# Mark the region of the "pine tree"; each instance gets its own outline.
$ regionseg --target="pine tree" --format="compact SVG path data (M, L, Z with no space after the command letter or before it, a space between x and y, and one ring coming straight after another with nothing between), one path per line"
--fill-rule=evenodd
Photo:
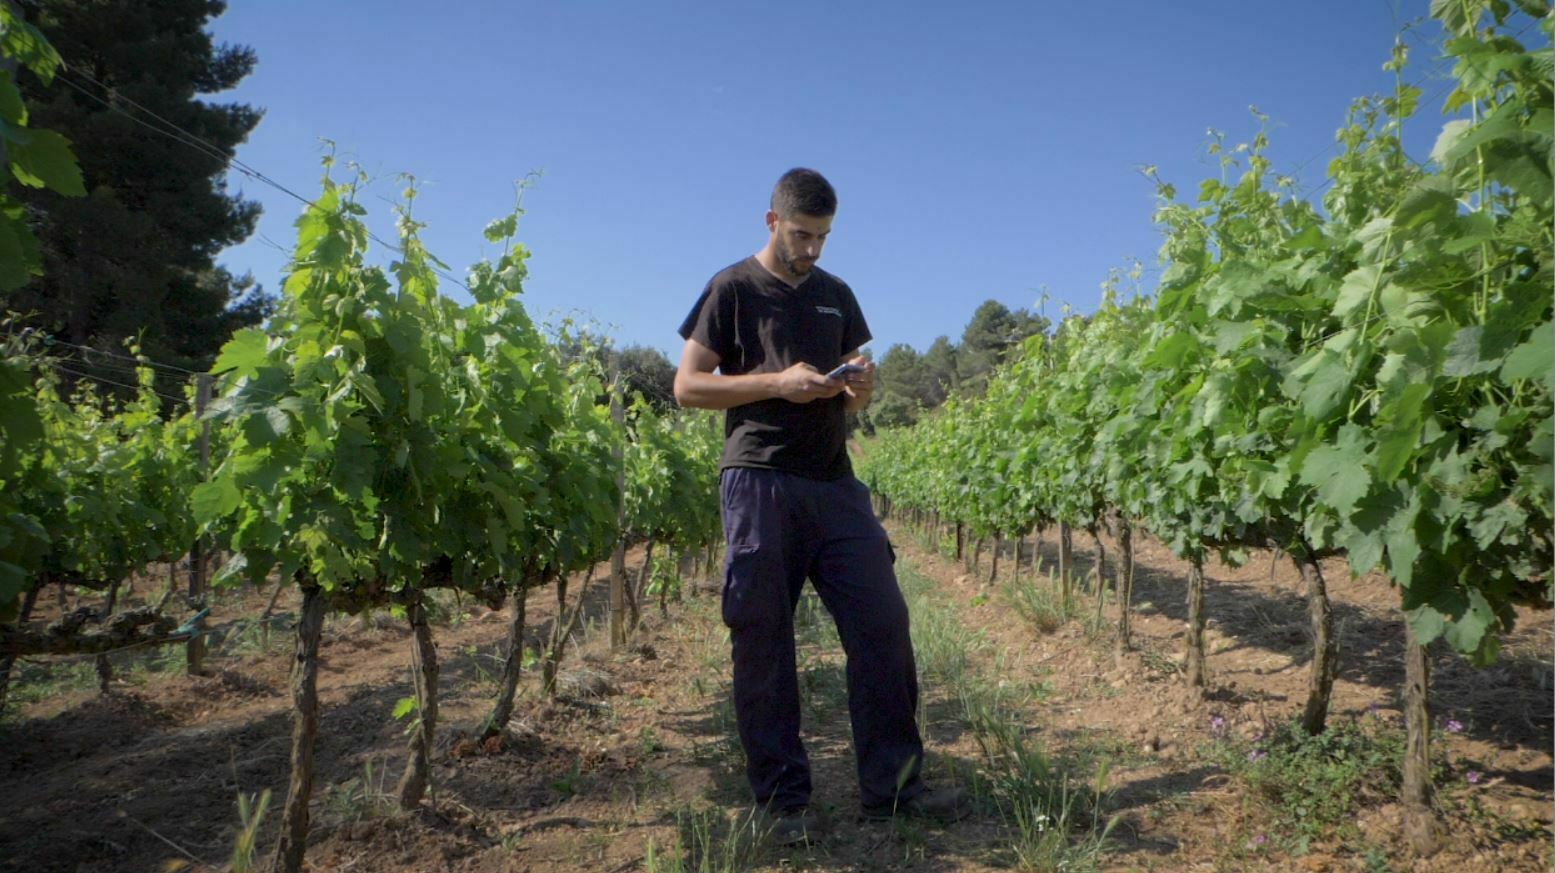
M270 301L249 276L235 277L215 263L216 254L253 233L260 207L227 191L227 163L261 118L261 111L245 104L207 102L199 97L231 89L253 69L257 57L248 46L214 45L204 26L226 7L215 0L49 0L20 4L21 11L56 47L66 64L48 87L25 71L18 77L36 126L57 130L71 141L85 177L86 197L67 200L32 191L23 195L43 256L43 276L0 298L0 308L22 313L28 322L72 343L121 353L123 338L140 335L146 355L193 369L204 369L234 329L258 323L269 313ZM199 149L150 128L169 130L172 124L209 145Z

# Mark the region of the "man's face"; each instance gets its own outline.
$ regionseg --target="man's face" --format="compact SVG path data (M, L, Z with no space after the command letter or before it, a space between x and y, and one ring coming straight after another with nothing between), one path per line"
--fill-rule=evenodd
M768 225L773 235L775 253L779 261L790 274L797 276L807 275L818 259L830 232L833 216L818 217L797 213L782 219L774 212L768 211Z

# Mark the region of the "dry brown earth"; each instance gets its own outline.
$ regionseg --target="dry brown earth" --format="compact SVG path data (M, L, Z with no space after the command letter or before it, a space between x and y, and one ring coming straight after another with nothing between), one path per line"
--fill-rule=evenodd
M904 565L935 583L935 602L986 639L978 667L1029 692L1027 735L1081 778L1103 757L1110 762L1108 813L1119 817L1101 867L1122 870L1550 870L1552 805L1551 616L1528 613L1498 666L1476 671L1448 652L1435 653L1434 713L1464 724L1462 733L1435 735L1447 767L1440 793L1447 849L1432 859L1411 862L1403 852L1396 809L1382 800L1365 805L1355 838L1315 843L1299 855L1259 840L1271 827L1267 812L1208 757L1214 716L1243 736L1289 719L1304 701L1308 652L1305 603L1294 568L1260 555L1241 569L1209 567L1211 693L1189 694L1174 674L1183 636L1183 566L1156 543L1140 548L1135 652L1116 659L1109 640L1072 623L1040 635L997 592L897 528ZM334 617L326 628L321 686L323 708L310 868L321 871L625 871L650 869L650 847L663 870L665 847L709 837L715 861L743 819L745 796L728 697L727 645L711 591L648 617L631 651L611 653L602 636L603 585L589 590L589 620L558 701L542 700L529 674L506 740L481 746L468 738L489 704L506 617L470 603L448 605L451 619L434 630L444 673L435 798L413 813L397 812L388 801L406 754L403 727L390 713L408 692L409 634L401 622ZM0 724L0 787L9 803L0 825L0 871L219 870L229 860L238 823L236 797L285 786L289 735L289 641L282 631L266 646L250 631L215 641L207 676L183 677L176 652L120 654L121 680L107 696L97 694L88 663L25 668L16 707ZM816 772L816 804L829 812L833 832L822 846L787 850L759 846L728 867L770 870L987 870L1008 868L1010 828L988 812L949 829L858 824L838 651L819 630L800 647L807 735ZM1402 638L1396 595L1374 579L1350 581L1340 561L1326 566L1340 626L1343 668L1334 696L1333 717L1396 720ZM946 689L925 685L931 774L942 780L984 767L978 741L954 720ZM268 591L224 595L211 620L218 625L263 611ZM536 594L530 608L530 646L548 633L555 610L548 591ZM272 845L278 813L260 826L260 846Z

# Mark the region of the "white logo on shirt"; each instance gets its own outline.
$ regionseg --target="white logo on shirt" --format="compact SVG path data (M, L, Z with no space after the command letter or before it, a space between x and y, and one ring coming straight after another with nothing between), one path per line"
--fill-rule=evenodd
M842 318L842 313L838 308L818 305L815 308L818 313L827 314Z

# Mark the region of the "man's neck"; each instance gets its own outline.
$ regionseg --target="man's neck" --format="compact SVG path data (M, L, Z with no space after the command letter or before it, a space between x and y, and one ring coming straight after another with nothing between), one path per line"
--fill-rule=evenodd
M776 278L792 288L797 288L805 282L809 275L808 273L802 276L792 274L781 264L772 248L769 246L764 248L754 256L760 265Z

